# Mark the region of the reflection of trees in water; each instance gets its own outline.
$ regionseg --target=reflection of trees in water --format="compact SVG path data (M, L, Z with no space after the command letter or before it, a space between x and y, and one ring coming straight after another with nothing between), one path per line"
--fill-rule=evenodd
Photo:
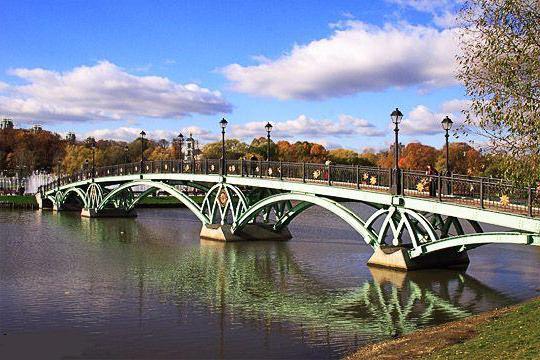
M303 337L313 344L319 344L359 336L363 338L377 338L410 332L423 326L462 318L480 310L475 305L487 296L490 302L498 305L510 301L502 295L466 275L456 272L442 271L411 274L371 268L373 279L354 289L325 289L317 281L316 276L312 276L297 265L289 247L281 243L268 244L258 243L224 244L212 242L203 242L199 252L182 253L173 264L155 266L146 273L147 280L162 287L180 303L190 301L209 307L211 311L226 311L229 316L256 320L286 322L292 324L293 331L302 329Z
M464 273L447 271L399 272L370 268L373 279L353 288L343 289L328 288L310 268L300 266L287 243L222 243L201 241L200 246L179 247L173 240L178 238L179 234L171 234L169 226L156 227L127 219L83 219L77 216L63 215L48 218L62 226L62 230L76 238L102 243L114 244L139 242L139 246L126 246L121 249L130 256L119 261L124 261L129 273L136 279L140 290L141 307L145 288L157 286L163 295L177 303L180 309L196 306L229 318L241 318L243 322L259 324L270 331L271 323L290 324L285 326L294 335L311 344L332 344L339 346L378 339L408 332L427 325L458 319L483 310L512 302L508 298Z

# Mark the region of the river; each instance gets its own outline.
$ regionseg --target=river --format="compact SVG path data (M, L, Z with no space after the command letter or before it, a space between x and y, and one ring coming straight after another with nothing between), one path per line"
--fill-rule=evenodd
M35 211L0 211L0 354L23 357L55 358L63 356L84 358L339 358L363 344L398 336L416 329L461 318L502 306L522 301L540 294L540 249L535 247L500 245L483 246L469 252L471 264L466 272L434 270L403 273L366 267L371 250L344 222L324 210L311 207L289 226L294 238L284 243L267 242L221 243L199 240L200 222L185 208L172 209L139 209L137 219L87 219L70 212L58 213Z

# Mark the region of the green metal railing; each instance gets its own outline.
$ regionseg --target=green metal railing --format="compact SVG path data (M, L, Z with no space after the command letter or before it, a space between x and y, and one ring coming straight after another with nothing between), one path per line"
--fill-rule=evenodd
M376 167L332 164L300 163L273 161L226 160L225 167L222 172L220 159L188 160L165 160L137 162L96 168L94 175L90 169L62 176L39 188L39 192L43 193L71 183L95 178L144 174L165 174L179 173L217 175L223 174L227 176L253 177L359 189L380 192L390 192L396 180L395 172L390 169ZM402 170L398 173L401 178L399 192L405 196L427 198L431 197L441 202L451 202L484 209L521 214L536 217L540 216L540 188L536 187L517 185L504 180L482 177L475 177L457 174L449 176L437 175L427 175L423 172Z

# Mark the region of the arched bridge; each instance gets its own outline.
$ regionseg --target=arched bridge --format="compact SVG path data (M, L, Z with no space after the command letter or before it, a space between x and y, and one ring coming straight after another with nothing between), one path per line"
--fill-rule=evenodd
M479 177L427 175L412 171L395 171L372 167L262 161L228 160L223 164L220 159L192 161L163 160L104 167L63 176L41 188L36 196L41 207L51 207L59 211L75 204L82 208L82 215L90 217L111 216L131 216L138 202L157 191L165 192L186 206L203 224L202 237L222 240L290 238L287 225L305 210L315 205L328 210L348 223L374 251L370 264L408 269L423 267L440 267L468 263L467 250L487 243L510 243L532 245L540 245L540 192L536 188L523 187L500 180ZM361 203L373 210L367 216L356 213L344 204ZM502 232L486 232L483 224L502 226L510 230ZM199 203L189 194L194 191L203 194Z

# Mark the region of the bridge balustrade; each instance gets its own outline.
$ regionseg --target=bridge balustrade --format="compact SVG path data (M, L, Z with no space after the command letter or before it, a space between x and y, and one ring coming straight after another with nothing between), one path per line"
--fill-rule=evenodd
M540 188L517 185L505 180L456 174L450 176L436 175L427 175L423 172L406 170L401 172L402 195L414 197L433 197L442 202L451 202L475 207L522 214L534 217L540 215ZM276 161L255 161L243 160L226 160L225 174L229 176L242 176L275 179L333 186L354 188L372 191L389 192L394 180L391 169L384 169L376 167L333 164L299 163ZM94 177L91 169L86 169L70 174L65 174L38 189L42 193L72 183L99 177L109 177L140 174L177 173L202 174L221 174L221 159L204 159L191 161L177 160L144 161L142 170L140 162L100 167L96 168Z

